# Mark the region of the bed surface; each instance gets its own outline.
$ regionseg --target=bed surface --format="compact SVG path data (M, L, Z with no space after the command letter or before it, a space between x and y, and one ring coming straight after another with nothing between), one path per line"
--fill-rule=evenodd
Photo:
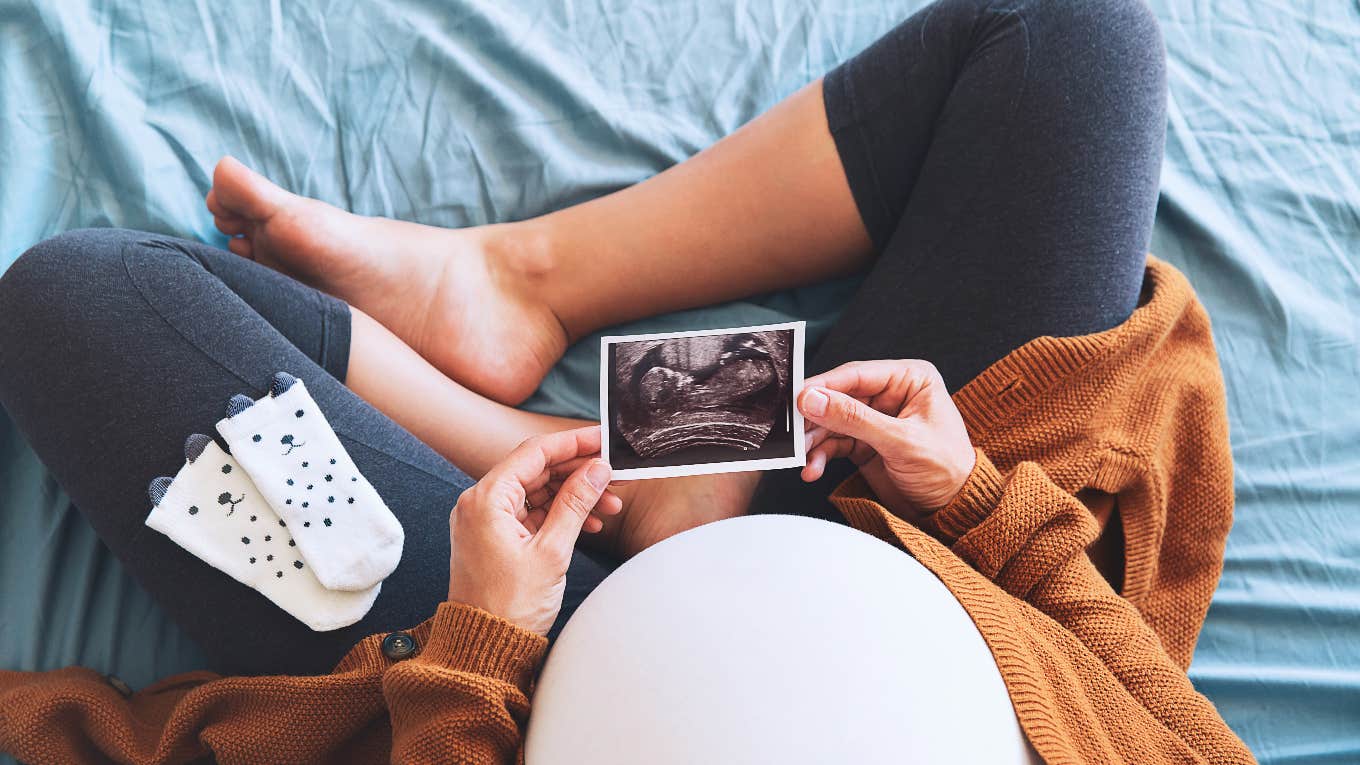
M36 241L69 228L114 224L223 243L201 202L216 158L231 152L293 190L359 211L454 227L526 217L618 189L686 158L868 43L923 2L802 2L554 3L413 0L385 4L315 0L218 4L123 0L95 3L0 0L0 270ZM1211 311L1229 390L1238 504L1223 577L1195 657L1191 676L1264 763L1360 763L1360 256L1360 7L1354 3L1239 0L1155 1L1169 51L1170 103L1167 154L1152 250L1183 268ZM202 662L197 650L122 571L0 412L0 669L46 669L77 663L120 675L136 687ZM854 286L844 282L645 321L627 331L749 324L803 317L819 332ZM530 404L543 412L594 416L598 345L590 338L572 349Z

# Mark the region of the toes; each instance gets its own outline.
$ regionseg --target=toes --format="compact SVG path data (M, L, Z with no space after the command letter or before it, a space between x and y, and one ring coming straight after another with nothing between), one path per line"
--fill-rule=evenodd
M218 199L215 189L209 189L205 199L205 203L208 210L216 217L232 217L230 213L224 208Z
M218 229L228 235L238 235L246 232L247 219L227 209L221 202L215 189L210 189L205 198L205 204L210 213L214 216L214 222Z
M254 259L253 252L253 247L251 241L245 238L236 237L228 240L228 249L232 252L242 257L249 259Z
M228 236L238 236L246 233L248 225L244 219L235 217L230 217L214 216L214 223L217 229Z
M262 221L272 216L287 199L288 193L234 158L226 155L216 166L213 177L212 204L218 205L228 215Z

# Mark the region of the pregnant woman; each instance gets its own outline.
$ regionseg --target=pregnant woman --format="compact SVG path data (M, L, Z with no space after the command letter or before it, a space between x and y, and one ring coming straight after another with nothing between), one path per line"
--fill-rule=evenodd
M77 759L182 762L213 752L223 761L358 760L391 747L394 760L512 760L546 633L621 559L688 527L753 511L835 516L905 547L950 586L988 639L1030 740L1046 759L1141 760L1251 759L1184 674L1218 574L1232 506L1222 387L1204 313L1179 273L1148 256L1165 126L1164 52L1154 18L1133 0L943 0L922 10L861 53L693 158L629 189L532 220L456 231L357 216L283 190L231 158L219 163L206 202L232 250L121 229L73 231L34 246L0 281L0 400L110 550L211 657L213 671L255 678L195 674L124 699L90 672L0 676L0 744L37 763L53 750ZM621 321L859 273L864 283L808 364L814 374L799 404L811 425L809 461L801 476L736 474L639 482L603 490L608 474L583 423L516 410L573 340ZM233 394L263 395L279 369L302 378L351 455L405 527L405 553L366 617L347 628L317 633L145 527L148 480L177 470L186 434L210 431ZM594 545L571 549L582 525Z

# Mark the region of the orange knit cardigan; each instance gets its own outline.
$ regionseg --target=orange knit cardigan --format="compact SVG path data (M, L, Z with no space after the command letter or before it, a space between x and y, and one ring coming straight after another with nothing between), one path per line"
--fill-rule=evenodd
M967 609L993 653L1028 738L1047 763L1253 762L1252 756L1185 676L1195 641L1217 582L1232 511L1232 479L1223 387L1206 315L1184 278L1168 264L1149 258L1143 305L1122 326L1088 337L1035 339L986 370L955 396L977 450L977 465L958 498L918 526L895 517L854 477L831 497L853 526L901 546L936 574ZM511 762L518 758L532 683L546 646L543 639L470 607L444 603L430 620L410 631L422 650L405 662L385 659L378 634L361 641L329 676L223 678L203 671L169 678L126 698L99 674L79 667L45 673L0 672L0 748L31 764L92 762L181 763L212 755L221 763ZM1102 531L1091 510L1076 497L1114 497L1126 549L1121 594L1112 589L1085 553Z

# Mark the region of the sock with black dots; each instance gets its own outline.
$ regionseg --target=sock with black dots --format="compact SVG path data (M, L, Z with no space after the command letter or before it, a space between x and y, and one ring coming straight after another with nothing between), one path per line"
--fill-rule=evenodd
M324 586L336 590L366 590L386 578L399 563L404 540L403 529L376 491L360 473L301 381L282 371L273 378L270 394L256 401L239 394L229 402L228 416L215 426L275 512L288 523L307 563Z
M323 586L300 552L287 523L273 512L245 470L207 435L194 434L185 443L186 463L175 477L155 478L148 489L154 506L144 523L208 564L257 591L315 631L329 631L355 623L368 612L380 590L380 584L359 592L332 591Z

